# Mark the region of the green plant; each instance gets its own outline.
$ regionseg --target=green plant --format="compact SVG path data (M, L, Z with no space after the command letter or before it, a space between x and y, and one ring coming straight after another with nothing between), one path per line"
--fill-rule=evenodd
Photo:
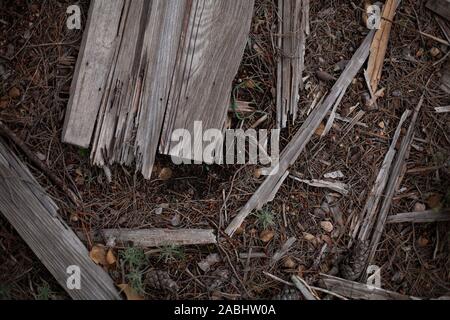
M133 247L129 247L120 253L120 257L123 263L128 266L131 270L139 270L143 268L145 266L147 262L147 257L146 259L145 253L142 249Z
M184 252L182 248L178 246L174 245L169 245L161 248L160 256L160 260L164 260L165 264L166 263L170 261L175 261L184 259Z
M140 295L144 294L145 290L144 289L143 276L142 272L134 270L131 270L126 276L128 283L136 293Z
M260 226L265 230L275 225L275 217L273 213L271 211L267 210L262 210L258 212L254 215L256 216L258 225Z
M36 300L41 300L43 301L50 300L52 293L51 289L48 283L44 281L42 284L43 285L38 286L37 291Z
M11 296L10 287L6 285L0 285L0 300L7 300L11 299Z

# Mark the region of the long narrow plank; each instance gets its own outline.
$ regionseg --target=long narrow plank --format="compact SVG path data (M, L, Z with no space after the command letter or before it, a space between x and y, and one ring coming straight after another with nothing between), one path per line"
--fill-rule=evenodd
M5 145L0 139L0 211L17 231L22 238L29 246L40 260L72 298L78 300L100 300L121 299L112 280L107 273L92 261L87 250L75 234L58 216L58 207L34 178L28 170L12 152ZM81 273L81 290L69 290L67 286L68 277L67 270L69 266L79 266Z
M278 45L280 52L278 57L277 76L277 124L279 128L286 128L289 115L295 121L297 116L300 91L303 86L302 75L304 70L304 66L306 43L306 39L309 32L309 0L278 0L278 6L279 24Z
M213 230L207 230L185 229L178 230L160 229L136 230L126 230L110 229L108 230L103 230L100 232L104 239L114 239L115 242L122 243L131 243L135 246L148 248L155 247L160 247L170 245L176 245L180 246L189 245L199 245L216 244L216 237Z
M391 291L375 287L372 287L368 285L347 280L327 275L321 275L322 279L327 289L333 292L351 299L360 300L419 300L421 299L411 296L404 295L396 292Z
M401 183L403 169L410 150L419 115L425 99L423 95L417 106L415 107L412 119L407 132L401 144L398 154L390 175L389 181L386 188L384 200L381 207L378 219L371 238L370 253L368 261L371 262L374 258L385 227L386 221L393 202L393 198L398 187Z
M121 16L124 4L124 0L92 0L87 23L71 87L71 93L67 109L62 138L63 142L86 148L90 146L100 105L105 89L107 79L110 69L117 42L117 35Z
M226 230L227 235L232 236L252 211L261 209L267 202L280 180L284 177L290 166L294 164L309 142L317 129L344 90L346 91L351 82L366 61L369 55L369 49L375 32L371 31L353 57L323 103L314 110L287 146L281 156L279 164L266 179L231 223Z

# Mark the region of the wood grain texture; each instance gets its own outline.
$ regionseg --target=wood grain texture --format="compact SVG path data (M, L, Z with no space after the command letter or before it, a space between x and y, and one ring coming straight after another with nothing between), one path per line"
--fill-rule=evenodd
M392 21L393 21L398 7L400 3L400 0L387 0L384 6L382 15L383 19L381 22L381 25L375 36L371 49L371 54L369 58L367 73L369 77L369 80L371 87L373 93L376 93L378 89L378 85L381 79L384 62L387 51L391 31L392 27Z
M450 210L437 211L433 210L418 212L405 213L389 216L387 220L387 224L410 223L430 223L439 222L450 221Z
M179 230L159 229L137 230L125 230L127 229L120 230L116 229L116 230L111 229L109 230L102 230L100 233L104 239L113 239L115 242L127 244L131 243L135 246L148 248L153 247L160 247L170 245L176 245L180 246L189 245L200 245L215 244L217 241L213 230L180 229Z
M95 131L91 158L94 165L103 166L117 163L125 165L136 163L137 170L142 172L145 178L150 178L158 147L162 154L177 155L171 140L172 132L177 129L188 129L193 136L194 121L202 121L204 131L211 128L223 130L229 105L232 81L238 69L246 45L254 4L253 0L230 1L226 0L123 0L110 9L113 13L110 18L115 30L114 36L108 32L100 36L112 44L107 50L90 36L93 31L100 29L103 23L102 7L108 6L109 0L94 0L91 9L91 22L86 30L84 54L79 57L80 69L76 76L73 97L68 109L64 141L85 146L92 136L91 122L98 122ZM94 71L85 66L92 55L100 57L97 82L101 82L102 91L89 76ZM72 135L85 132L82 143ZM81 126L84 117L90 118ZM76 108L82 101L85 106ZM83 110L90 110L84 116Z
M295 163L328 113L334 105L336 101L341 95L342 91L346 91L353 79L366 61L369 55L369 50L375 32L371 31L349 62L346 68L331 90L329 94L322 104L315 108L314 110L287 146L281 155L279 164L266 179L226 229L226 233L230 236L232 236L252 211L257 210L261 210L265 204L269 201L282 180L286 178L289 167Z
M396 292L386 290L379 288L369 286L365 284L355 282L343 279L322 274L321 276L326 288L327 289L333 292L351 299L360 300L421 300L415 297L403 295Z
M279 128L286 128L289 116L295 121L298 113L298 105L300 97L300 92L303 88L303 81L302 77L305 67L305 61L306 39L309 34L309 22L310 0L278 0L278 12L279 22L278 43L279 51L277 70L277 124Z
M5 145L0 139L0 211L17 231L22 238L32 250L38 258L73 299L80 300L100 300L121 299L112 280L107 273L92 261L87 250L71 229L60 218L57 212L58 207L34 178L29 171L11 151ZM82 279L82 290L67 290L67 282L69 276L66 272L68 267L74 265L80 267Z
M90 145L100 105L105 89L106 82L116 45L118 28L120 23L121 14L124 3L124 0L107 1L103 0L92 0L88 18L72 83L70 97L67 109L67 114L64 125L62 138L63 142L73 144L87 149Z

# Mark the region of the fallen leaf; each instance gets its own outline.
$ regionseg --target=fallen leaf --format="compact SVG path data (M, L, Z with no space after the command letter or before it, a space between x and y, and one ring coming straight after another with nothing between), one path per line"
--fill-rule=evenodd
M19 98L21 95L21 90L16 87L14 87L10 89L8 94L10 98L15 99Z
M442 196L438 194L433 194L428 198L427 203L430 209L437 209L441 208L441 202Z
M111 266L116 264L117 260L116 255L115 257L114 253L112 249L109 249L107 254L106 256L106 260L107 264Z
M315 134L318 136L322 136L324 132L326 127L324 123L321 123L319 127L316 129Z
M414 212L422 212L426 210L426 206L422 203L417 202L414 207Z
M165 181L167 181L171 179L173 175L173 173L171 169L169 168L163 168L160 173L159 175L159 179Z
M135 291L130 285L126 284L120 284L118 286L125 295L129 301L140 301L144 300L144 298L135 292Z
M316 242L316 237L313 235L309 233L303 233L303 236L306 241L310 242L315 244Z
M283 266L284 265L285 268L290 269L295 269L297 265L295 261L292 258L288 257L284 260Z
M432 56L433 57L438 57L436 56L440 55L441 51L438 48L434 47L431 50L430 48L430 53Z
M334 229L334 227L332 223L328 221L324 221L320 223L321 228L326 232L331 233Z
M271 231L266 230L266 231L261 232L260 237L261 241L265 242L263 243L267 243L269 242L273 239L275 234L273 233L275 232Z
M422 248L427 246L429 244L429 240L426 238L422 236L418 239L418 242L417 242L420 248L421 246Z
M106 249L104 246L100 245L95 245L90 252L90 258L97 264L103 266L107 266L106 253L107 255Z

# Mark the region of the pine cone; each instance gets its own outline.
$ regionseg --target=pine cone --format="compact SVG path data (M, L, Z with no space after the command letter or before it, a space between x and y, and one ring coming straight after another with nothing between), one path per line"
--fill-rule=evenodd
M155 270L148 272L146 276L145 285L152 289L156 290L160 290L164 292L175 293L179 290L179 288L176 282L171 279L169 274L167 272L159 270Z
M283 291L278 295L274 297L274 300L281 301L293 301L302 300L302 297L298 289L289 287L285 287Z
M353 252L346 258L341 266L341 273L343 278L352 281L356 281L360 279L365 270L370 250L369 242L359 242L354 248Z

